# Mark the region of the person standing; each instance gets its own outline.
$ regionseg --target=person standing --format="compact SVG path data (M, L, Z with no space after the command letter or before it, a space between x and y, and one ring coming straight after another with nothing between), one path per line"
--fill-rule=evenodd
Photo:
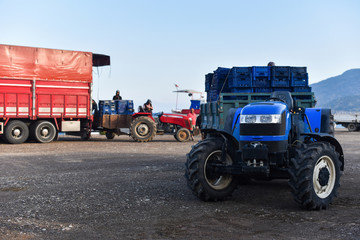
M191 108L189 113L187 114L187 118L188 116L191 120L191 139L194 140L193 138L194 134L194 130L196 126L196 122L197 116L195 112L194 108Z
M116 94L113 96L113 100L122 100L122 97L120 95L120 90L116 90Z

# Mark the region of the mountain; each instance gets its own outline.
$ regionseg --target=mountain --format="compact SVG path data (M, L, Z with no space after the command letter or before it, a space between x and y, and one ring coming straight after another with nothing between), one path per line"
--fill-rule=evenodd
M334 111L353 112L360 112L360 69L352 69L345 72L341 75L329 78L320 82L310 85L315 95L317 102L316 107L325 107L330 108Z

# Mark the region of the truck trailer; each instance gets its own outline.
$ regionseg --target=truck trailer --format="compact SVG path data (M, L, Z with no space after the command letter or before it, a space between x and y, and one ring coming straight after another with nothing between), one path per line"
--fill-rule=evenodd
M92 68L110 65L110 56L88 52L62 50L8 45L0 45L0 134L7 143L23 143L30 138L38 142L45 143L50 142L57 138L58 132L81 135L85 138L89 136L93 120L92 109Z

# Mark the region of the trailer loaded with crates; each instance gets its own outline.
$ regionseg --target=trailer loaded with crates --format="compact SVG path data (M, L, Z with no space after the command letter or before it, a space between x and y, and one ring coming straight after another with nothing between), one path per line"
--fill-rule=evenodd
M95 111L94 119L93 130L105 132L107 139L112 139L117 135L130 135L136 142L145 142L152 141L155 135L167 133L174 134L175 139L180 142L189 141L191 137L191 125L190 120L187 116L180 114L172 114L164 113L154 114L147 112L140 112L134 113L134 105L132 100L101 100L99 103L99 111Z

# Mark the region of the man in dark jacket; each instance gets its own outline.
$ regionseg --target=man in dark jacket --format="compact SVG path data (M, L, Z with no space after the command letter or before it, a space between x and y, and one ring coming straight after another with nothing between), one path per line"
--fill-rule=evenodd
M122 97L120 95L120 91L118 90L116 90L116 95L113 96L113 100L122 100Z

